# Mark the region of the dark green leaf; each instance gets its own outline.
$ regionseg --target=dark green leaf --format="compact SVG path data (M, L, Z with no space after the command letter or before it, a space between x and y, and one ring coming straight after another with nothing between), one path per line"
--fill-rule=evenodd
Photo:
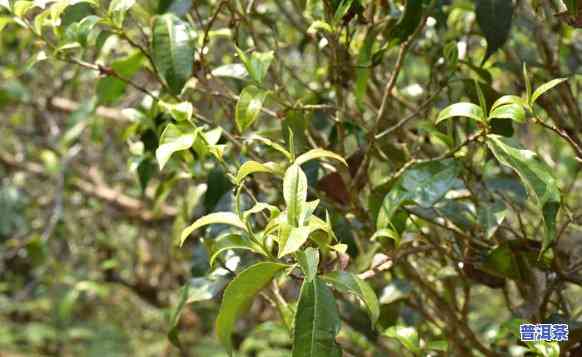
M276 274L287 267L288 265L270 262L260 262L240 272L229 284L225 290L216 323L217 334L221 342L225 347L230 355L232 355L232 346L231 335L237 319L248 310L255 295L269 283Z
M331 291L322 280L317 277L310 281L304 280L301 290L294 323L293 357L341 357L342 351L334 339L339 331L341 323L337 309L335 299Z
M423 0L407 0L404 12L402 16L391 33L390 45L391 44L397 45L407 40L414 32L419 25L422 19L423 9Z
M487 50L484 58L482 62L483 63L498 49L502 47L507 40L509 36L512 21L513 9L513 5L512 1L502 0L476 0L476 9L477 21L487 41Z
M165 14L155 17L153 25L152 55L156 68L168 86L171 93L176 95L180 93L185 83L191 78L194 59L194 49L192 35L192 30L189 24L181 20L173 14Z

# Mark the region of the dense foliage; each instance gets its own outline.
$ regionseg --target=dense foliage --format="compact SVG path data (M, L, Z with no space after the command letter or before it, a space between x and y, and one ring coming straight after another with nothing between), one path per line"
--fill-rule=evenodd
M580 80L582 57L582 3L578 0L164 0L0 0L0 355L109 356L282 356L305 357L358 356L582 356L582 117ZM570 337L564 342L522 342L519 324L567 323Z

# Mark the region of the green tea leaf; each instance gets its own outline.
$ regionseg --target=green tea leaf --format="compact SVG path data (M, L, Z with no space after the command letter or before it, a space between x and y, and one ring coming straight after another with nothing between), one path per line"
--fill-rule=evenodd
M310 247L303 251L298 251L296 254L296 259L298 263L303 271L306 280L311 281L316 277L319 263L319 253L317 249Z
M175 152L188 149L193 145L195 138L194 128L190 128L182 126L178 126L173 124L168 124L160 136L160 144L156 151L156 157L161 171L166 163Z
M495 135L489 135L487 142L488 147L500 163L513 169L518 175L524 184L533 192L540 210L541 209L545 226L545 234L542 252L546 250L554 240L556 235L556 218L560 205L561 197L557 182L550 168L544 163L537 159L537 155L533 152L523 148L518 144L510 139Z
M237 48L236 49L238 54L246 68L247 71L253 80L259 84L263 82L271 63L274 57L274 51L262 52L252 52L249 58L244 52Z
M505 105L497 106L496 108L492 109L489 115L488 119L497 118L511 119L519 123L524 123L526 114L523 106L519 104L507 104Z
M302 287L296 313L294 325L294 336L292 357L340 357L342 354L341 349L334 339L339 331L341 323L337 309L335 299L331 291L321 279L316 277L312 280L304 280Z
M193 114L193 105L189 102L170 103L162 101L158 101L158 106L164 111L168 113L178 122L183 121L191 121Z
M339 155L333 152L319 148L316 148L298 156L295 161L295 165L301 165L311 160L315 159L328 158L336 160L342 162L346 166L348 166L347 162Z
M321 277L322 280L330 284L340 292L354 294L365 304L369 312L372 326L376 324L380 315L380 311L378 299L372 288L363 280L354 274L344 271L339 272L331 272Z
M235 114L235 119L238 130L242 133L254 123L258 117L263 106L263 104L268 92L261 89L253 85L250 85L243 89L236 105Z
M284 256L295 252L301 248L301 247L307 240L311 231L310 227L295 227L285 224L280 227L279 244L279 250L278 257L280 258Z
M548 91L560 84L568 80L567 78L558 78L560 79L555 79L548 82L542 85L535 90L532 95L530 104L533 105L539 97Z
M225 290L216 323L218 338L232 357L233 351L231 337L237 319L248 310L255 295L267 285L277 273L286 268L287 265L278 263L268 262L261 262L247 268L238 274L230 283Z
M297 164L292 164L287 170L284 177L283 186L283 193L284 199L287 205L288 221L292 226L297 226L300 214L306 202L307 196L307 188L308 188L306 175Z
M236 227L246 231L246 226L240 219L237 215L231 212L216 212L204 216L198 219L189 226L185 228L182 232L180 240L180 246L182 246L184 242L189 236L195 230L207 225L216 224L224 224Z
M256 161L250 160L241 165L239 169L236 177L236 181L239 185L246 177L252 174L261 172L264 173L274 173L274 163L271 162L263 164Z
M394 326L387 329L384 333L386 336L397 339L406 349L414 353L420 353L421 349L420 344L418 333L414 327L402 326Z
M397 45L407 40L414 32L419 25L422 19L423 9L423 0L407 0L405 9L403 15L399 20L391 34L390 44Z
M232 234L228 233L230 234L223 235L214 239L208 240L204 242L209 252L209 263L211 267L213 267L216 259L221 253L227 250L241 249L242 250L249 250L255 253L264 255L263 250L255 243L247 237L243 236L239 234Z
M512 21L513 9L513 5L512 1L502 0L476 0L476 13L477 21L487 41L487 50L484 58L482 64L498 49L502 47L507 40L509 36Z
M478 106L472 103L464 102L460 102L451 105L442 110L439 114L434 125L438 124L444 120L455 117L467 117L480 122L484 122L485 120L483 110Z
M158 71L172 94L179 95L186 82L192 77L194 57L194 51L192 30L189 24L181 20L173 14L166 14L155 17L153 25L152 54L153 60Z

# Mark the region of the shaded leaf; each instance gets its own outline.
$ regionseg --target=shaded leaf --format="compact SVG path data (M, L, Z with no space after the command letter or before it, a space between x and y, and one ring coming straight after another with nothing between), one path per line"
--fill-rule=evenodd
M477 21L487 41L487 48L485 56L482 62L483 63L498 49L502 47L507 40L509 36L512 21L513 9L513 5L512 1L502 0L476 0L476 13Z
M229 354L232 355L232 346L231 335L237 319L248 310L255 295L269 283L276 274L287 267L288 265L270 262L261 262L247 268L238 274L229 284L225 290L216 323L217 334L221 342L226 348Z
M414 33L415 29L419 26L422 19L423 9L423 0L407 0L404 12L402 16L391 33L390 45L391 44L397 45L405 41Z

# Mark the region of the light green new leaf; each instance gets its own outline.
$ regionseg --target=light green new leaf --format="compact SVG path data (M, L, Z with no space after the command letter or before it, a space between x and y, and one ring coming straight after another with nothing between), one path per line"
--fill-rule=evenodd
M365 304L369 312L372 325L373 327L377 323L380 313L378 298L372 288L363 280L354 274L343 271L338 272L331 272L321 277L322 280L330 284L340 292L354 294Z
M160 136L160 144L156 151L156 157L161 171L174 152L189 149L193 144L196 136L193 128L189 131L185 131L185 127L179 127L173 124L168 124Z
M189 102L172 103L168 103L163 101L159 101L158 104L160 108L164 111L168 113L177 121L191 121L193 114L193 105Z
M333 294L323 281L317 277L312 280L304 280L301 291L294 322L294 333L292 357L341 357L342 353L338 344L336 343L335 338L340 329L341 323L337 309L336 302Z
M504 105L511 104L519 105L523 107L527 106L527 101L523 99L520 97L513 95L504 95L495 101L491 108L491 110L497 109L496 108Z
M235 120L239 131L242 133L255 122L259 115L268 92L261 89L253 85L250 85L243 89L236 105L235 114Z
M288 224L282 224L279 231L279 250L278 257L280 258L284 256L295 252L300 249L303 244L307 241L311 232L311 228L306 226L307 227L294 227Z
M374 241L381 237L392 239L397 247L399 246L401 238L399 234L394 230L390 228L384 228L378 230L374 233L370 239L372 241Z
M531 98L530 104L533 105L539 97L548 91L560 84L568 80L567 78L558 78L560 79L555 79L548 82L542 85L535 90L532 95Z
M219 339L232 357L232 346L231 335L236 323L237 319L248 310L255 295L269 283L276 274L287 267L288 265L270 262L260 262L240 272L230 283L225 290L216 323L216 328Z
M255 161L247 161L241 165L239 169L236 177L236 181L238 185L248 176L252 174L261 172L264 173L273 173L274 169L274 163L270 162L265 164Z
M415 328L411 327L403 326L392 326L385 331L384 334L389 337L397 339L405 348L412 352L416 353L420 353L420 343L418 333Z
M315 20L309 27L307 31L307 33L311 35L315 34L320 31L322 31L328 33L332 33L333 31L331 25L326 22L319 20Z
M319 263L319 251L314 248L310 247L302 251L296 252L296 259L302 270L305 276L305 280L312 281L316 276Z
M258 245L248 238L243 236L239 234L227 234L216 238L217 239L206 240L204 242L209 252L209 263L211 267L213 267L216 259L221 253L227 250L241 249L242 250L249 250L256 253L264 255L263 250Z
M524 184L534 193L538 205L541 209L545 226L545 234L542 252L546 250L556 237L556 217L560 206L561 198L557 182L550 168L544 163L537 159L537 155L533 152L523 148L518 144L510 139L495 135L488 135L487 145L499 162L513 169L518 175Z
M337 154L333 152L319 148L316 148L302 154L296 158L295 163L297 165L301 165L304 163L314 159L328 158L338 160L346 166L348 165L344 158Z
M288 219L290 225L297 226L300 214L306 202L308 185L307 182L307 178L305 174L298 165L294 164L287 169L284 177L283 186L283 193L284 199L287 205Z
M169 13L155 17L153 25L152 57L156 67L161 76L165 81L171 93L176 95L180 93L185 84L190 78L192 74L194 58L194 51L192 29L189 23L183 21L173 14Z
M233 63L231 64L226 64L218 67L212 70L211 74L216 77L224 77L240 79L245 79L248 75L246 68L243 64L239 63Z
M112 0L109 6L109 10L108 10L110 14L117 12L125 12L129 10L135 3L135 0Z
M519 104L505 104L507 105L502 105L492 109L489 115L489 120L493 118L504 118L513 120L519 123L524 123L526 114L523 106Z
M246 68L249 74L253 80L260 84L262 83L266 75L272 61L274 57L274 51L262 52L252 52L249 58L244 52L237 48L236 49L238 54Z
M207 225L216 224L224 224L236 227L245 230L246 228L245 224L243 223L237 215L231 212L216 212L204 216L200 218L193 223L189 226L185 228L182 232L180 240L180 246L182 246L184 242L189 236L195 230Z
M436 120L435 125L441 122L444 120L455 117L466 117L482 122L485 120L483 110L478 106L472 103L464 102L459 102L451 105L442 110L439 114Z
M257 135L252 135L246 140L253 141L258 141L271 148L279 152L285 156L290 162L291 160L291 153L287 150L281 145L267 138Z

